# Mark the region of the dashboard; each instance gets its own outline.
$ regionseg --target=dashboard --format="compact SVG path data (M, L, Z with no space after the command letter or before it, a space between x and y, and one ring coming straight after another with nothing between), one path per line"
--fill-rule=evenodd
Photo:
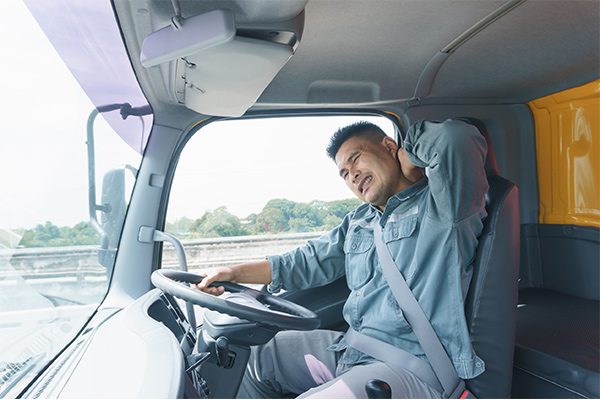
M192 354L196 341L196 333L189 324L174 299L157 289L153 289L122 310L102 310L94 317L89 325L67 349L51 364L26 393L24 397L81 398L165 398L206 397L205 382L199 375L198 368L186 374L186 358Z

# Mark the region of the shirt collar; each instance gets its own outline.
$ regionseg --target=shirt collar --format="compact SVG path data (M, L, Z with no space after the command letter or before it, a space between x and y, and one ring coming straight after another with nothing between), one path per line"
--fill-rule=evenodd
M424 177L419 180L407 188L404 189L389 198L383 212L374 205L370 204L370 208L375 211L380 217L380 222L383 226L389 217L392 212L401 204L407 201L422 190L423 188L427 186L428 181L426 177Z

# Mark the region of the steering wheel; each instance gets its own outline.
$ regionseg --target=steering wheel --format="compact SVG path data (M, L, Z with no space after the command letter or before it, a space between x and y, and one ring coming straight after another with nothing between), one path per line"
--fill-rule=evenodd
M320 319L315 313L297 304L276 296L249 288L232 282L213 282L210 286L223 286L226 291L234 294L227 298L218 297L190 287L185 283L194 284L200 283L205 276L177 270L160 269L152 272L151 281L156 287L171 295L209 309L261 324L287 330L312 330L320 327Z

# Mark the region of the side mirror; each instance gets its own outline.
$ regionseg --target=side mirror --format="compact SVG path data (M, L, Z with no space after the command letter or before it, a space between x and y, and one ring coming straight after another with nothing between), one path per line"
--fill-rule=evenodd
M101 246L99 254L99 263L109 269L112 267L118 244L127 206L125 198L125 169L120 168L111 170L104 175L102 183L101 204L96 206L95 209L100 211L100 221L98 222L95 210L91 216L92 222L96 227L101 236Z
M122 225L125 215L126 210L125 191L125 169L114 169L109 171L104 175L102 184L101 203L102 204L100 225L108 241L108 248L116 248L118 243Z
M86 135L87 139L88 171L88 206L90 223L101 237L101 246L99 254L99 263L107 268L107 272L110 277L127 205L125 198L125 169L130 170L135 177L138 170L128 165L123 168L110 170L103 177L101 204L97 204L96 189L95 149L94 140L94 122L98 114L119 110L122 118L125 119L130 116L140 117L151 114L152 110L150 106L133 107L128 103L117 103L103 105L93 109L88 117ZM101 214L99 222L97 213L99 210Z

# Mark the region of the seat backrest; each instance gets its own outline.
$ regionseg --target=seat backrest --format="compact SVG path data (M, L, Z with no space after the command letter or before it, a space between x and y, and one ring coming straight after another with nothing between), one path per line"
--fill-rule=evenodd
M480 376L466 382L468 388L478 398L509 398L511 392L517 299L517 290L520 256L520 224L518 190L515 184L497 175L497 166L489 137L483 125L478 121L469 120L482 132L488 142L488 161L485 168L488 173L489 190L486 196L486 208L488 215L484 222L484 227L480 237L473 269L473 275L465 305L465 312L473 346L478 356L484 360L486 369Z

